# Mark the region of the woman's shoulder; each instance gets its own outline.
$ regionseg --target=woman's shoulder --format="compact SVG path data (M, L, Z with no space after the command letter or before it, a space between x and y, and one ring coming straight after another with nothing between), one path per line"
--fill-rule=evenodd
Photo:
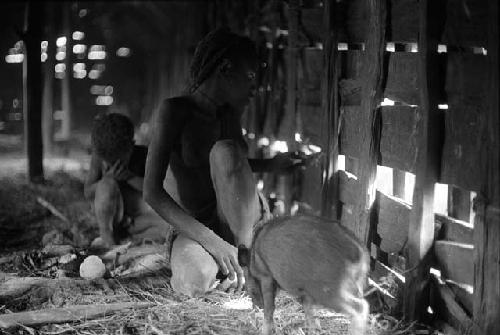
M193 106L189 96L178 96L165 99L162 103L159 110L159 120L167 120L171 121L172 119L183 120L187 119L192 114Z

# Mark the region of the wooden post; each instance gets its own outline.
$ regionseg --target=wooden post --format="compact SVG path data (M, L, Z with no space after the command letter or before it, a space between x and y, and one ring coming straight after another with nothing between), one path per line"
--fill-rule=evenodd
M294 135L296 128L297 98L297 92L298 60L299 48L298 44L299 14L300 9L298 0L289 0L288 19L289 29L287 55L288 60L286 74L287 72L287 84L286 111L280 126L278 137L281 140L287 140L290 145L294 140Z
M380 130L379 105L381 101L382 93L383 70L385 46L386 1L376 0L367 0L369 20L367 30L367 38L363 55L362 74L362 95L360 123L362 137L360 140L359 173L360 188L355 213L354 227L351 228L359 239L369 246L369 238L372 207L375 201L376 194L375 183L378 160L379 156Z
M440 167L440 158L441 144L439 140L439 115L436 84L439 73L437 69L437 24L441 18L437 12L432 8L435 2L430 0L419 1L418 84L420 91L420 105L417 111L419 115L417 126L418 135L417 142L416 178L409 227L407 247L407 267L412 270L406 273L404 306L405 318L409 320L420 320L424 319L428 304L428 296L424 293L428 282L430 265L429 260L430 251L434 240L434 186L437 181Z
M42 7L41 3L36 1L31 1L26 3L26 12L24 34L23 38L25 58L23 64L23 104L25 141L28 164L28 177L31 182L38 182L42 181L44 177L43 166L42 122L42 112L41 105L42 97L41 76L40 45L42 25L41 11Z
M326 1L324 8L324 27L326 34L324 41L324 63L326 67L322 81L322 105L324 112L324 120L322 131L322 140L324 153L323 167L321 215L333 219L340 219L339 203L338 174L338 158L339 150L338 146L339 140L338 136L339 112L338 84L339 70L339 56L337 47L338 39L338 33L333 24L336 3L331 1Z
M45 38L48 42L47 51L47 58L44 64L43 81L42 117L43 141L44 151L45 155L52 153L53 139L53 98L55 55L56 51L55 42L54 26L53 22L54 18L54 5L51 1L44 4L46 22Z
M71 2L62 3L63 9L63 36L67 37L66 46L66 56L64 61L66 68L65 74L62 80L62 92L61 96L62 102L63 117L61 126L60 139L63 141L68 141L71 135L72 119L71 81L73 77L72 52L72 34L70 22L71 8Z
M488 96L489 106L487 117L488 130L486 155L487 173L483 174L482 192L486 197L477 196L475 205L476 213L474 224L474 288L473 317L475 326L473 331L473 335L492 334L500 334L500 188L500 105L499 96L500 92L499 77L499 17L500 17L498 0L488 0L488 40L487 55L489 66L489 92Z

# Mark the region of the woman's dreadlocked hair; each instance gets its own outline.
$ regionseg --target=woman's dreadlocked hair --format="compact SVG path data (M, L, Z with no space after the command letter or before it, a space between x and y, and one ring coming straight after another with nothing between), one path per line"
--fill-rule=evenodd
M227 27L222 27L214 30L207 34L197 45L191 65L190 72L191 79L188 91L192 93L210 76L217 67L225 58L234 61L246 57L251 57L257 54L254 42L246 36L241 36L231 32Z

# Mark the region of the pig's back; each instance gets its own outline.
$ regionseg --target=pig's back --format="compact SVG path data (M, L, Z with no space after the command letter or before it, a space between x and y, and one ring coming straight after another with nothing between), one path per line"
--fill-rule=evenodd
M257 252L269 269L273 277L283 289L297 295L306 294L313 296L317 303L330 307L332 299L339 295L339 291L343 284L353 272L361 268L362 273L367 267L368 258L365 250L351 233L337 223L313 216L296 216L279 220L264 227L255 245Z

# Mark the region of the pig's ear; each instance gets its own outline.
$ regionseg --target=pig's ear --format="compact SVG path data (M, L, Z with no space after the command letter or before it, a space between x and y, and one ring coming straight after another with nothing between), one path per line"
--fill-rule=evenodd
M249 265L250 257L250 253L248 248L247 248L243 245L239 245L238 248L238 262L240 265L241 266L247 266Z

